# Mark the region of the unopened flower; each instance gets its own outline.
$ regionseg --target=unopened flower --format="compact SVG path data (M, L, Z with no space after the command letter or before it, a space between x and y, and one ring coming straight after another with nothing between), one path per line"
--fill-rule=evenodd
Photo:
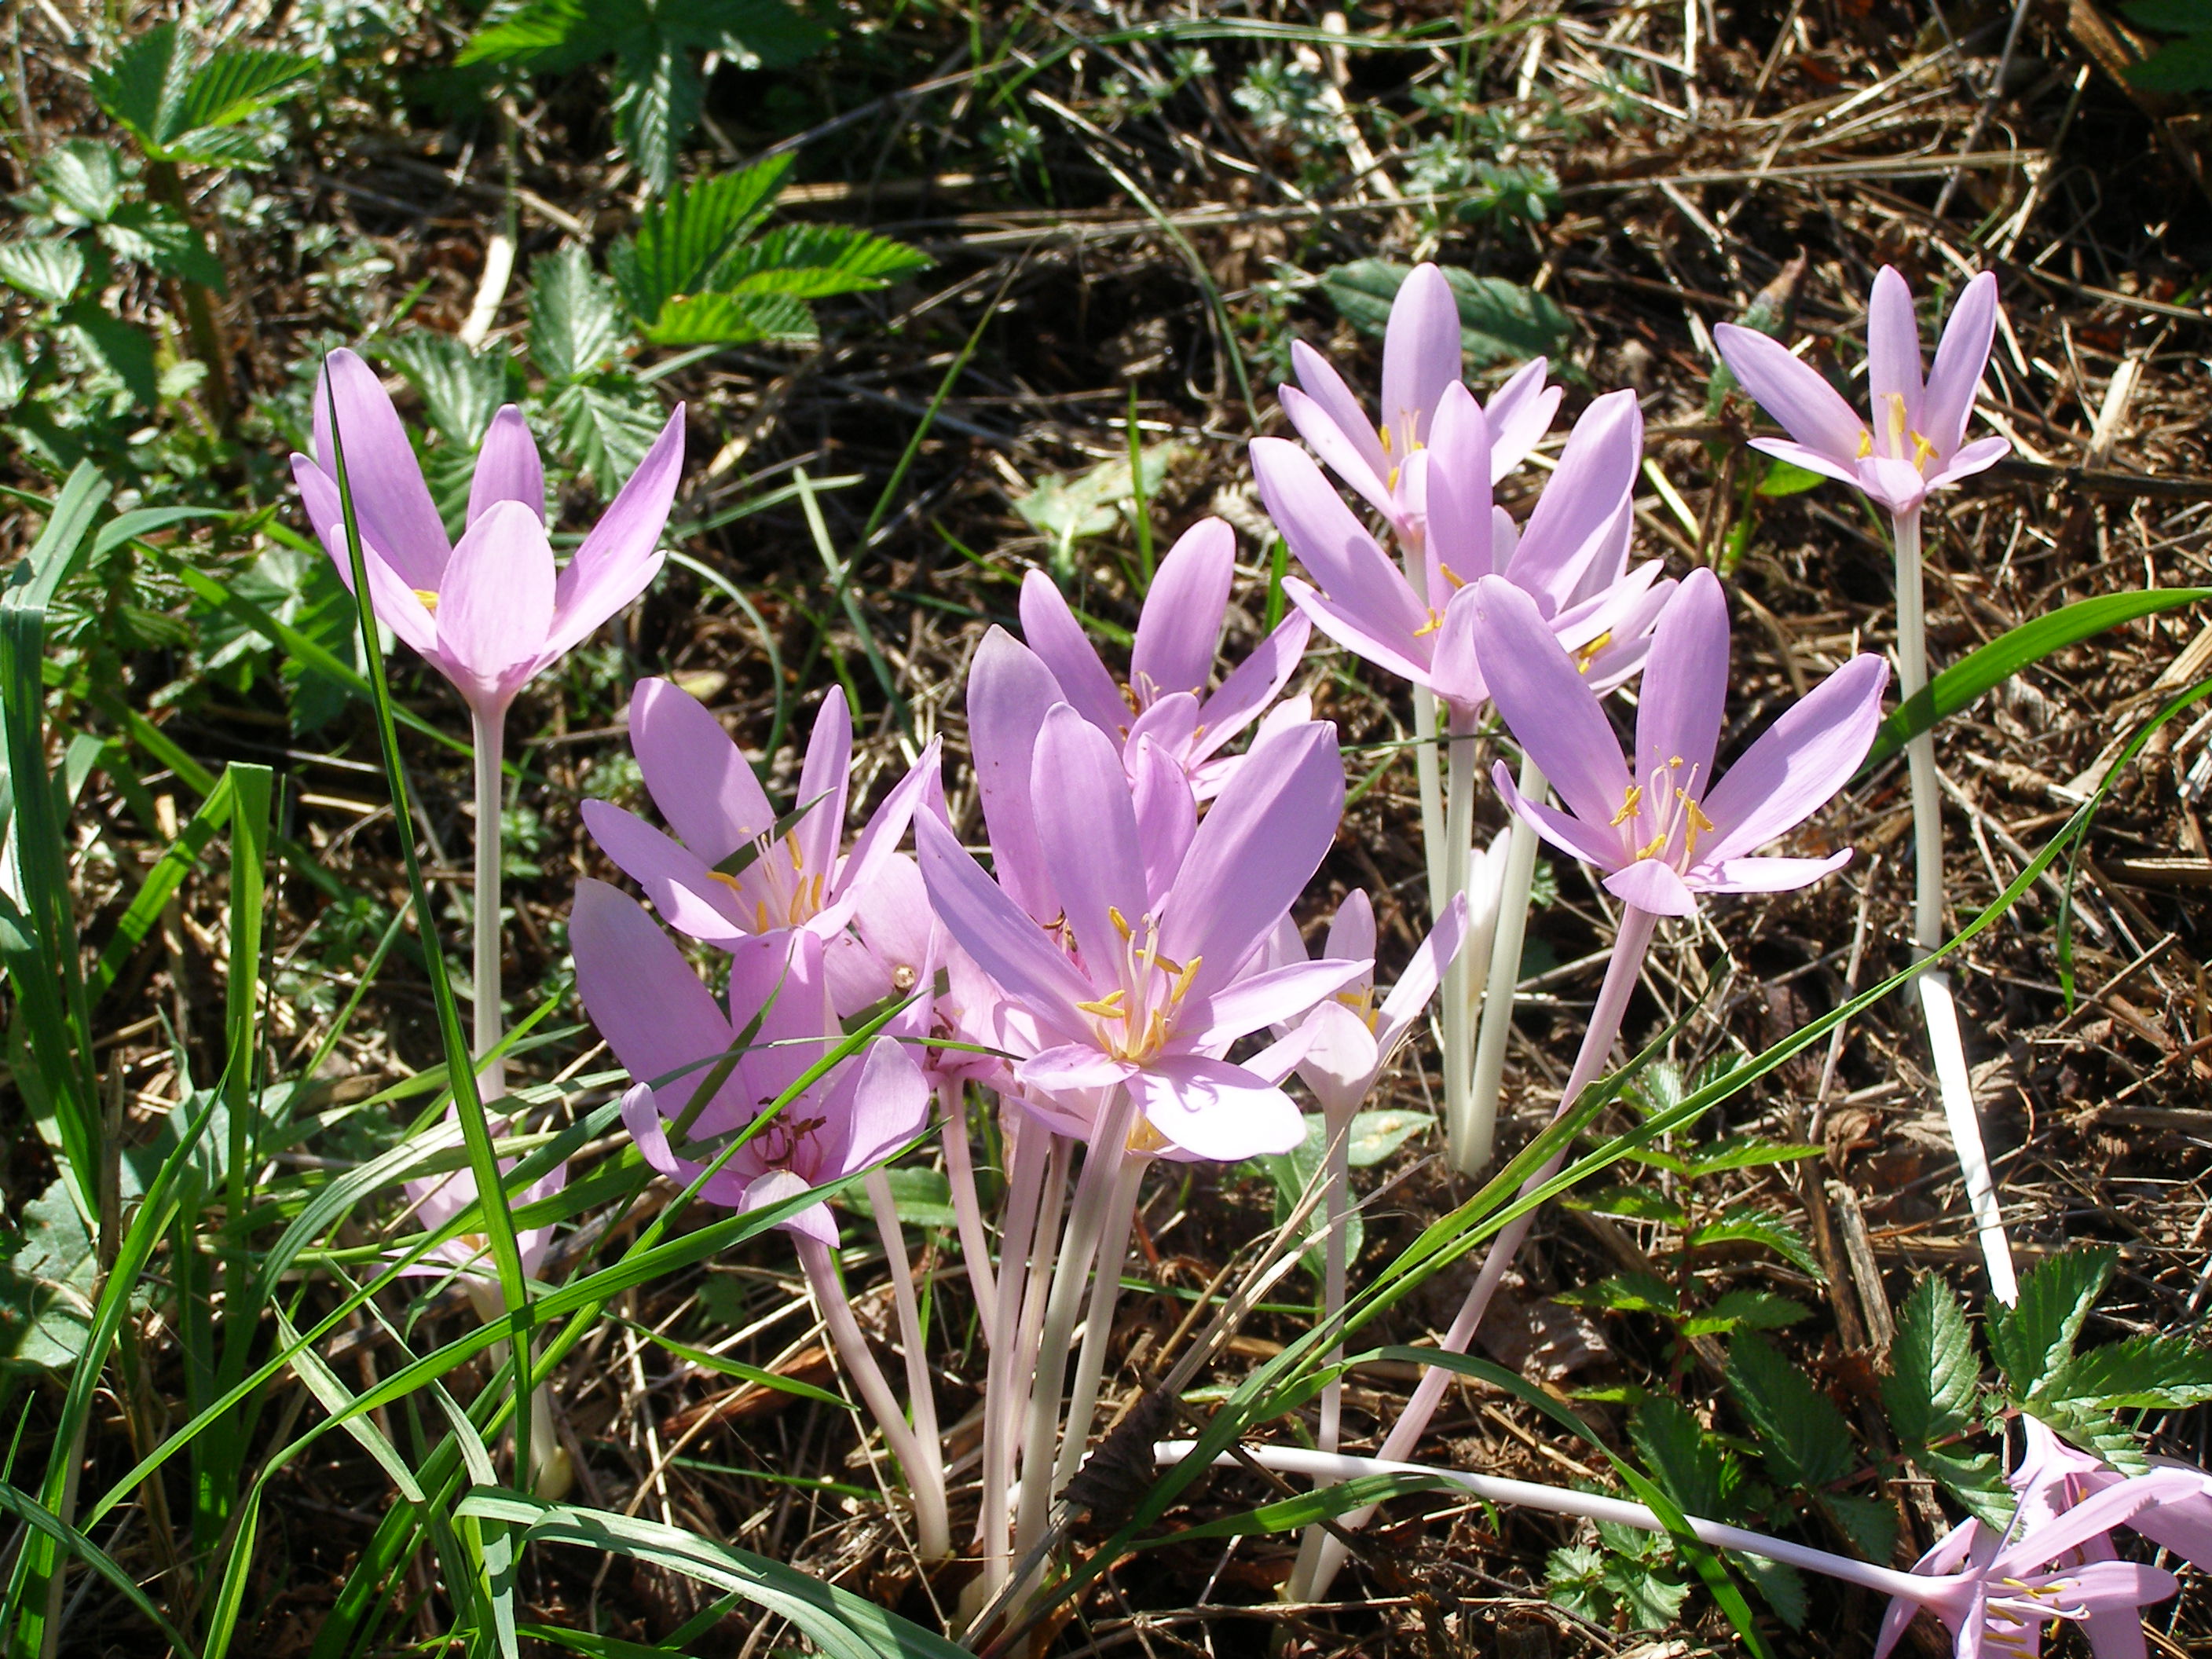
M1124 751L1139 738L1148 738L1186 771L1201 800L1217 793L1242 757L1220 754L1222 748L1260 717L1297 667L1310 628L1303 613L1285 620L1210 693L1207 690L1224 626L1235 562L1235 532L1223 520L1208 517L1180 537L1158 568L1141 611L1127 682L1116 681L1048 574L1032 569L1024 580L1019 605L1027 646L1050 670L1066 701Z
M459 1235L434 1248L421 1261L402 1271L414 1276L459 1276L482 1317L489 1322L501 1316L501 1291L492 1273L488 1237L481 1232ZM434 1231L475 1202L478 1192L472 1171L465 1168L442 1175L407 1181L403 1186L416 1219L426 1231ZM516 1236L522 1269L526 1277L535 1278L544 1263L554 1231L550 1225L518 1230ZM568 1170L565 1161L543 1175L513 1200L518 1207L553 1196L566 1186ZM510 1121L495 1115L487 1121L488 1133L495 1141L509 1133ZM449 1118L440 1136L456 1148L461 1145L458 1124ZM518 1160L507 1158L498 1161L502 1175L511 1170Z
M673 412L643 460L567 565L557 568L547 533L543 466L519 410L509 404L495 416L479 452L463 537L450 542L397 413L372 369L353 351L331 352L314 398L313 456L293 454L292 472L314 528L349 589L354 579L337 478L332 402L361 535L374 617L448 678L480 716L495 720L525 684L643 592L664 562L659 544L683 465L683 409Z
M586 826L609 858L639 884L670 924L704 942L729 948L741 939L787 928L805 928L827 939L842 932L873 874L896 849L938 768L935 740L878 808L845 854L842 846L852 758L852 726L843 692L832 687L816 716L791 820L779 819L741 751L704 705L665 679L640 681L631 700L630 739L649 793L680 842L611 803L587 799L581 808Z
M1893 267L1881 268L1869 300L1868 380L1870 414L1863 420L1819 372L1765 334L1731 324L1716 325L1715 343L1731 372L1768 414L1790 434L1790 440L1753 439L1753 448L1857 487L1896 514L1916 512L1929 493L1988 467L2009 452L2008 441L1995 436L1965 443L1965 430L1991 349L1998 309L1996 276L1984 271L1968 283L1948 320L1924 386L1917 325L1909 287Z
M1806 885L1848 862L1848 848L1824 860L1753 856L1823 805L1854 774L1873 742L1888 669L1871 653L1855 657L1767 728L1723 778L1715 779L1715 758L1729 687L1729 637L1725 600L1717 579L1703 568L1686 578L1659 618L1640 690L1632 763L1625 758L1599 698L1523 592L1497 577L1480 583L1473 630L1501 718L1566 805L1565 811L1522 796L1502 762L1493 775L1505 801L1556 846L1595 866L1613 895L1653 915L1692 914L1698 893L1780 890Z

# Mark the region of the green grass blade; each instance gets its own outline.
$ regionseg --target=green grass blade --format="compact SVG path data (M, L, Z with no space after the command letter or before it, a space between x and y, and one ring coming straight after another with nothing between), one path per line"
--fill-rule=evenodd
M0 1509L30 1528L57 1551L76 1557L106 1579L131 1605L152 1622L178 1652L191 1659L198 1659L196 1649L163 1614L128 1572L83 1534L53 1514L51 1510L10 1485L0 1482Z

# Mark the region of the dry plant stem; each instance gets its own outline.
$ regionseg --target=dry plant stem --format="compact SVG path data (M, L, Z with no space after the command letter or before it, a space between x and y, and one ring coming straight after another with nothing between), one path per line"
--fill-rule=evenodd
M975 1300L978 1319L986 1332L994 1329L997 1286L990 1260L988 1234L976 1188L965 1102L965 1084L954 1079L940 1082L938 1094L944 1117L943 1133L948 1181L955 1209L965 1270Z
M1045 1217L1048 1195L1065 1182L1064 1144L1035 1120L1012 1114L1008 1116L1010 1176L996 1306L987 1374L981 1499L979 1504L978 1531L988 1594L996 1595L1010 1572L1012 1500L1015 1468L1015 1426L1024 1414L1026 1395L1021 1391L1023 1334L1032 1328L1031 1304L1040 1322L1042 1292L1032 1247L1058 1224L1056 1206Z
M1454 1166L1470 1174L1486 1160L1487 1146L1477 1150L1471 1084L1474 1057L1473 1022L1467 952L1456 953L1446 971L1443 989L1443 1048L1448 1149ZM1475 782L1475 743L1472 713L1453 705L1449 714L1449 746L1443 854L1444 890L1433 911L1441 917L1453 894L1465 891L1469 879Z
M919 1493L925 1486L933 1490L938 1509L946 1507L941 1437L915 1283L892 1191L885 1170L877 1167L863 1179L884 1252L904 1354L909 1412L920 1466L908 1468L908 1482Z
M502 750L505 710L489 715L472 710L472 735L474 749L475 843L472 988L473 1044L479 1056L495 1048L503 1035L501 993L501 929ZM478 1076L480 1096L488 1105L505 1095L503 1060L485 1064Z
M1055 1496L1079 1468L1089 1443L1120 1291L1121 1270L1127 1252L1138 1195L1148 1159L1124 1153L1109 1201L1106 1230L1102 1237L1060 1446L1054 1468L1053 1490Z
M1539 838L1533 826L1516 814L1510 827L1507 856L1497 909L1470 1085L1469 1161L1459 1164L1464 1172L1474 1175L1487 1165L1494 1151L1496 1117L1530 904ZM1518 772L1518 789L1527 799L1541 799L1548 785L1534 763L1524 755Z
M1656 919L1652 914L1631 905L1624 908L1613 950L1580 1048L1553 1117L1565 1111L1589 1085L1602 1075L1654 932ZM1498 1286L1534 1222L1534 1211L1509 1224L1494 1240L1462 1307L1439 1345L1446 1352L1466 1352ZM1383 1442L1380 1455L1385 1459L1402 1458L1415 1448L1442 1400L1454 1373L1433 1366L1426 1370L1413 1395ZM1323 1597L1343 1559L1343 1545L1330 1537L1324 1540L1310 1597ZM1531 1192L1557 1172L1567 1155L1564 1147L1522 1184L1522 1194ZM1340 1516L1339 1525L1348 1531L1361 1527L1374 1511L1371 1506Z
M1085 1302L1087 1276L1105 1230L1108 1206L1118 1184L1133 1110L1125 1091L1116 1085L1097 1120L1098 1127L1086 1150L1046 1303L1028 1411L1015 1537L1017 1556L1028 1553L1044 1535L1053 1488L1063 1390L1070 1343Z
M1400 1474L1432 1476L1472 1492L1487 1503L1533 1509L1660 1533L1668 1530L1665 1522L1644 1505L1597 1493L1470 1474L1389 1459L1334 1455L1291 1447L1245 1447L1241 1454L1267 1468L1337 1483L1367 1475ZM1709 1546L1763 1557L1864 1587L1881 1595L1923 1601L1942 1582L1691 1516L1685 1517L1690 1532ZM1158 1442L1154 1454L1163 1466L1174 1464L1190 1454L1195 1442ZM1216 1467L1236 1465L1239 1458L1224 1453Z
M1944 1116L1961 1165L1971 1210L1990 1277L1992 1294L2008 1306L2017 1300L2017 1281L1966 1063L1962 1037L1947 972L1933 969L1919 977L1918 987ZM1915 863L1914 943L1923 956L1943 944L1943 870L1940 788L1930 732L1911 738L1906 750L1914 829ZM1928 678L1920 514L1917 511L1894 516L1900 690L1908 700L1925 687Z
M1324 1315L1331 1320L1342 1311L1348 1289L1349 1143L1350 1119L1329 1123L1326 1168L1326 1212L1328 1230L1324 1244ZM1329 1540L1327 1529L1316 1524L1304 1529L1299 1552L1284 1592L1285 1601L1299 1604L1310 1599L1310 1586L1321 1563L1322 1546ZM1319 1451L1332 1455L1339 1449L1341 1437L1342 1382L1332 1381L1324 1386L1319 1402L1316 1440ZM1340 1362L1345 1351L1340 1344L1331 1350L1324 1363L1332 1365Z
M798 1253L817 1304L844 1368L852 1379L905 1474L915 1502L918 1539L923 1556L933 1560L951 1553L948 1515L941 1482L934 1492L922 1473L927 1466L926 1455L861 1333L841 1282L831 1249L817 1238L794 1234Z

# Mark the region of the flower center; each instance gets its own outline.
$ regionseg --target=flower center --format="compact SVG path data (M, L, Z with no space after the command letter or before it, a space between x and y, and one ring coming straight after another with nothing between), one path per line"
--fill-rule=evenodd
M777 927L801 926L821 912L826 901L827 872L809 872L794 829L779 842L771 842L765 835L755 839L756 856L737 874L712 869L709 878L726 886L742 905L750 904L752 932L763 934Z
M1194 956L1187 964L1177 963L1158 952L1157 920L1146 913L1133 927L1116 908L1109 907L1108 915L1121 940L1121 953L1117 963L1119 984L1103 997L1076 1005L1097 1021L1096 1031L1102 1047L1115 1059L1142 1065L1156 1056L1169 1041L1175 1012L1188 994L1202 965L1202 957Z
M1698 778L1699 768L1674 756L1662 765L1657 764L1641 780L1625 785L1623 803L1610 822L1613 828L1629 826L1633 836L1649 836L1633 852L1635 860L1659 859L1680 872L1686 872L1694 862L1698 836L1712 833L1716 827L1701 805L1702 787Z

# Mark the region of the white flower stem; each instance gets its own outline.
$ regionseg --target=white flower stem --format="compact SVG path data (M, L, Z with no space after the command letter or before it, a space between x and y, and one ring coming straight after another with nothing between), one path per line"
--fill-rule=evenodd
M1055 1495L1078 1471L1088 1446L1121 1288L1120 1279L1133 1229L1137 1197L1148 1159L1124 1153L1108 1204L1107 1217L1085 1318L1085 1332L1072 1382L1071 1395L1054 1476L1053 1489Z
M797 1250L816 1302L840 1359L904 1471L915 1503L919 1545L925 1559L943 1559L951 1553L949 1519L941 1480L933 1490L922 1474L928 1461L860 1329L844 1291L830 1248L817 1238L796 1234Z
M919 1496L926 1486L933 1491L935 1511L941 1513L947 1508L941 1439L915 1281L887 1172L879 1167L865 1176L864 1183L885 1254L899 1327L908 1382L908 1407L919 1464L908 1468L909 1486L917 1492L917 1509L927 1509ZM949 1533L944 1553L950 1554Z
M1624 909L1613 950L1579 1051L1554 1116L1565 1110L1584 1088L1602 1075L1655 929L1656 916L1631 905ZM1509 1224L1495 1238L1461 1310L1439 1345L1446 1352L1466 1352L1498 1285L1534 1220L1534 1211ZM1441 1402L1454 1373L1431 1366L1382 1445L1384 1459L1402 1458L1416 1446ZM1311 1595L1324 1596L1343 1559L1343 1546L1332 1537L1323 1544ZM1566 1157L1564 1147L1524 1182L1521 1192L1529 1193L1557 1172ZM1374 1513L1371 1506L1339 1517L1344 1530L1357 1529Z
M491 715L471 708L474 764L475 845L472 984L473 1046L480 1056L496 1046L503 1034L501 989L502 953L501 907L504 708ZM481 1097L487 1104L505 1096L504 1061L494 1061L484 1066L478 1079Z
M977 1318L984 1331L994 1330L997 1287L990 1256L988 1235L975 1182L966 1107L966 1085L959 1079L944 1079L938 1087L944 1118L943 1134L948 1179L963 1257L963 1265L976 1304Z
M1010 1572L1012 1504L1015 1464L1015 1425L1023 1413L1018 1391L1022 1330L1027 1307L1036 1290L1030 1247L1038 1236L1049 1155L1058 1139L1035 1120L1011 1112L1004 1120L1008 1145L1009 1182L1001 1233L1002 1255L987 1367L981 1494L978 1519L978 1539L984 1561L987 1594L996 1595Z
M1007 1408L1003 1420L1008 1480L993 1497L1006 1507L1014 1523L1012 1559L1025 1555L1036 1540L1023 1534L1018 1490L1012 1471L1018 1453L1025 1474L1030 1464L1042 1460L1048 1469L1054 1449L1048 1442L1040 1449L1033 1440L1018 1444L1018 1437L1026 1432L1038 1383L1037 1372L1043 1325L1053 1286L1061 1218L1066 1201L1072 1142L1066 1137L1052 1133L1016 1337L1009 1348L1007 1372ZM999 1577L1009 1576L1003 1563Z
M1468 1172L1480 1167L1483 1158L1475 1157L1474 1110L1471 1089L1474 1048L1468 953L1460 951L1447 967L1443 989L1443 1057L1448 1152L1454 1167ZM1434 909L1440 919L1454 894L1466 891L1470 872L1475 782L1475 743L1472 713L1453 705L1450 709L1448 783L1443 854L1443 893Z
M1331 1320L1342 1311L1348 1291L1349 1115L1338 1119L1333 1113L1328 1129L1326 1206L1328 1230L1324 1245L1324 1314ZM1327 1529L1318 1525L1307 1528L1301 1540L1299 1553L1284 1590L1285 1599L1295 1604L1310 1599L1310 1587L1328 1539ZM1339 1449L1341 1435L1342 1385L1340 1379L1325 1383L1319 1404L1316 1438L1319 1451L1332 1455ZM1326 1362L1332 1365L1340 1361L1344 1351L1340 1344L1331 1351Z
M1511 823L1483 999L1469 1093L1467 1161L1455 1160L1464 1173L1476 1174L1487 1165L1494 1152L1496 1119L1531 898L1539 837L1533 825L1516 813ZM1548 785L1533 760L1524 755L1519 770L1518 787L1524 798L1540 800Z
M1994 1296L2008 1306L2017 1301L2017 1279L1972 1091L1948 975L1941 969L1923 972L1917 982L1945 1121L1960 1162L1966 1188ZM1906 750L1914 829L1915 866L1914 941L1920 954L1932 952L1944 942L1942 803L1931 732L1922 732L1909 741ZM1927 686L1928 673L1920 513L1894 514L1899 689L1908 700Z
M1416 746L1415 754L1424 845L1432 921L1440 917L1449 903L1449 891L1443 872L1444 808L1442 780L1436 740L1438 734L1436 696L1424 686L1413 688Z
M1642 1504L1601 1494L1386 1459L1348 1456L1284 1447L1245 1447L1242 1455L1270 1469L1335 1483L1376 1474L1412 1474L1432 1477L1469 1492L1489 1504L1529 1508L1661 1534L1669 1530L1657 1515ZM1696 1516L1685 1516L1688 1530L1707 1546L1759 1556L1858 1585L1881 1594L1928 1603L1956 1581L1911 1574ZM1192 1454L1196 1442L1156 1442L1155 1456L1161 1466L1171 1466ZM1215 1466L1229 1467L1239 1460L1224 1453Z

